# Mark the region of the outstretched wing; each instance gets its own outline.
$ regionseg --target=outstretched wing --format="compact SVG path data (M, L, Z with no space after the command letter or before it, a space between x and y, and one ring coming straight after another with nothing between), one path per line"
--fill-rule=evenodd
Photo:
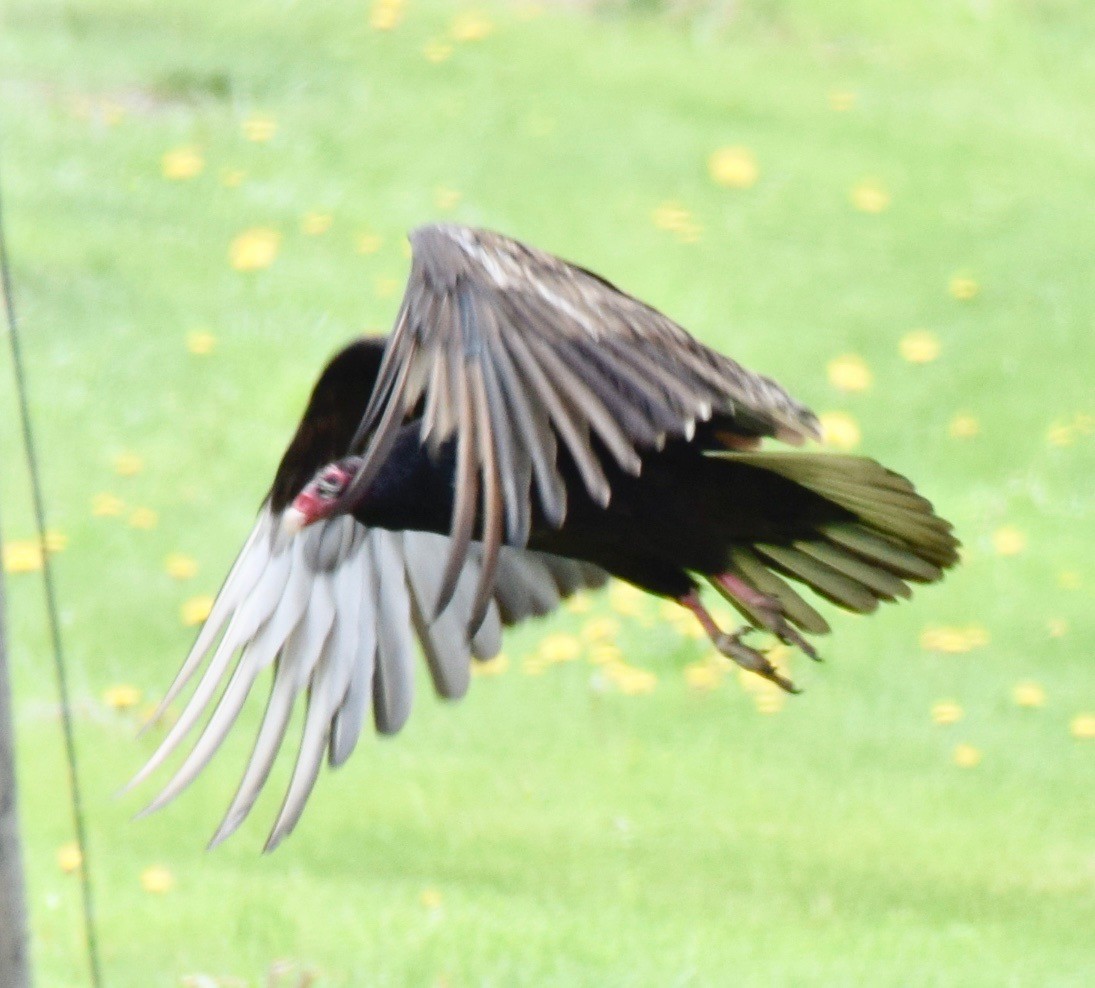
M413 696L415 639L425 655L437 693L446 698L462 697L468 686L472 659L489 659L501 649L501 626L550 611L579 588L601 586L608 576L595 566L538 553L506 549L498 562L506 576L472 635L472 601L482 566L480 546L471 545L453 591L452 606L435 620L431 609L440 585L440 563L449 553L449 538L431 533L369 530L346 514L314 525L293 536L283 531L282 514L320 466L345 455L375 381L384 340L357 340L334 357L322 373L251 534L237 558L190 653L156 714L162 714L191 681L198 680L182 713L131 785L143 781L177 751L204 718L205 726L166 786L145 812L151 812L169 802L198 775L231 730L255 684L269 667L273 672L267 707L243 779L213 842L224 840L243 822L262 789L285 738L291 714L302 694L306 695L306 714L294 773L266 848L273 848L296 825L325 757L336 767L350 756L370 714L378 732L397 733L409 715Z
M488 660L500 651L502 625L547 612L578 588L600 586L608 576L596 567L539 553L504 548L499 564L507 576L474 636L468 630L473 597L482 564L479 547L473 544L458 579L451 606L434 621L430 608L438 590L440 561L449 550L449 539L432 533L367 529L348 516L335 517L289 537L282 532L280 515L266 504L187 659L158 710L159 715L195 677L198 681L183 711L131 785L140 784L180 748L204 716L213 711L174 775L145 811L151 813L178 795L202 770L230 732L260 675L274 668L265 714L239 788L212 842L225 840L245 819L263 787L286 735L291 714L301 696L306 695L306 714L295 767L281 810L266 845L271 850L294 828L317 778L325 754L331 766L341 765L352 753L370 713L377 730L388 735L400 730L409 716L413 697L416 636L438 693L445 698L461 698L469 685L471 659Z
M364 461L346 496L348 502L369 485L388 453L400 426L420 409L422 437L432 448L456 436L456 492L450 534L453 543L435 607L440 612L453 597L473 537L478 534L485 549L472 615L473 627L490 601L503 543L525 546L531 529L533 488L544 518L557 527L565 520L567 491L557 462L557 441L565 446L591 499L605 506L612 495L602 454L629 473L639 474L642 449L659 448L669 437L691 437L698 423L716 419L733 433L749 437L772 436L795 444L818 434L816 418L774 382L703 346L670 319L590 272L497 234L456 226L428 226L411 233L412 269L394 332L390 338L369 404L352 444Z

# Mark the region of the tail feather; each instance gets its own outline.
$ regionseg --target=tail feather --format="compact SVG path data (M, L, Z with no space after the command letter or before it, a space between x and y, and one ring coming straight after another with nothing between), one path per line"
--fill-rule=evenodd
M801 540L793 544L796 549L849 578L867 587L882 599L892 601L899 597L911 597L911 591L907 584L890 572L867 562L828 542Z
M791 621L804 631L815 634L827 634L831 629L825 618L800 596L796 589L766 566L751 549L742 547L733 549L733 563L739 574L759 591L779 600L784 612Z
M765 542L733 549L732 560L735 571L754 588L778 600L787 619L807 633L827 633L829 625L783 577L804 584L835 605L861 614L875 611L880 600L891 601L912 595L908 582L927 583L937 581L957 560L958 544L950 523L936 514L930 501L918 494L909 480L868 458L826 453L740 453L719 454L725 458L775 473L815 493L850 513L854 518L819 524L813 536L778 544ZM755 616L743 611L750 622L760 624Z
M870 613L877 609L878 598L868 587L854 579L848 577L793 547L767 544L759 544L756 549L787 574L806 583L823 596L839 606L860 613Z
M936 564L922 558L907 546L858 524L837 523L821 527L819 531L829 542L850 550L868 561L884 567L904 579L922 583L936 582L942 578L943 570Z

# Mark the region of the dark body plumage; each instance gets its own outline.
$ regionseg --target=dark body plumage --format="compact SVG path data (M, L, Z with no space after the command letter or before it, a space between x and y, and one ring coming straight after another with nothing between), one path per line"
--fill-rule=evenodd
M558 464L569 494L565 521L557 529L549 522L538 499L534 499L528 548L593 563L653 594L679 598L697 585L691 573L717 574L732 566L732 547L761 541L785 545L814 535L821 524L853 520L853 513L772 471L707 455L698 444L677 440L643 456L641 474L636 477L609 464L605 472L614 494L606 508L596 504L582 487L572 460L563 453ZM455 501L456 449L451 440L433 454L420 442L420 423L414 421L401 429L389 456L351 514L363 524L393 530L417 529L447 534ZM480 537L482 518L477 519L474 535Z
M584 269L490 231L436 225L412 232L412 271L391 336L354 341L331 360L317 382L254 527L163 707L197 676L194 694L137 780L157 769L212 708L201 734L151 809L168 802L196 776L229 732L259 675L272 668L271 694L251 760L215 841L223 839L243 821L265 783L299 697L308 698L296 768L267 847L275 846L297 823L325 755L333 766L350 756L368 714L380 733L398 732L410 714L416 637L438 693L453 699L468 689L470 661L499 653L502 626L551 611L570 593L601 586L611 574L690 608L722 654L789 689L793 688L760 652L720 628L700 600L700 583L710 583L748 622L815 656L806 635L826 633L828 622L800 592L804 586L843 609L864 613L910 593L910 582L934 582L958 559L952 529L906 479L870 459L842 454L761 449L762 439L795 445L821 437L816 417L779 385L702 345L667 317Z

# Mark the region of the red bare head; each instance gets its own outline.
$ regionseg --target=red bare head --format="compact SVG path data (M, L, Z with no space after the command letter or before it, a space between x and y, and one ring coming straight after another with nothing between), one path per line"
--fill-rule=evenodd
M294 532L339 512L341 498L353 480L360 465L360 458L348 457L325 466L317 472L311 481L301 490L283 516L283 527Z

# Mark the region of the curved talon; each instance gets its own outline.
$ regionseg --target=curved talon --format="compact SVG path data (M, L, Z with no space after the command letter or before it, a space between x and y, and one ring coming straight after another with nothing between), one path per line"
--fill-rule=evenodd
M745 626L732 633L722 633L714 640L714 644L721 654L731 659L744 669L753 672L774 683L787 692L794 694L802 691L790 680L783 676L762 652L744 644L741 639L751 631L758 630L750 626Z
M774 683L789 693L801 692L792 682L781 674L762 652L745 644L742 640L746 635L759 629L746 625L731 633L723 631L703 605L696 589L677 599L679 603L694 614L719 652L747 670L753 672Z

